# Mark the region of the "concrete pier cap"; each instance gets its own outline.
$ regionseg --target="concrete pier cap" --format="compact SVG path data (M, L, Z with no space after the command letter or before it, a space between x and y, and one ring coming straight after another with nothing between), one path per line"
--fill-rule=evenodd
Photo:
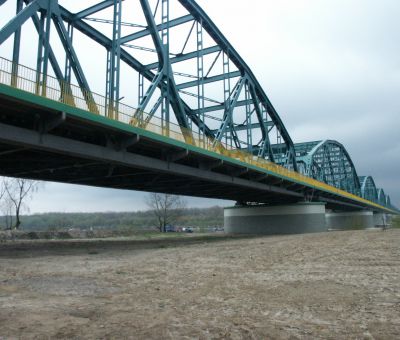
M326 231L325 212L325 203L313 202L301 202L301 203L282 205L256 205L228 207L224 209L224 225L226 233L241 234L258 234L262 235L281 234L296 234L318 232L322 232Z

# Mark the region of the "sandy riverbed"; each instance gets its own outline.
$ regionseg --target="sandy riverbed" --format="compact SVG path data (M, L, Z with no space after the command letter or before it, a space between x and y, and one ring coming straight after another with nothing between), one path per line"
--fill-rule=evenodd
M365 338L398 339L400 335L400 230L383 231L355 231L302 235L208 240L182 236L178 242L171 239L143 241L120 240L81 242L61 241L0 243L0 339L19 338L72 338L193 339L226 338L230 339L301 338Z

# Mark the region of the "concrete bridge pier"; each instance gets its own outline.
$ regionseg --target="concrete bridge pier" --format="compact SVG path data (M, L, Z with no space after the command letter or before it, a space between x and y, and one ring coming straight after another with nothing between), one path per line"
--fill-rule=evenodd
M375 227L381 227L385 226L387 227L391 222L391 215L383 213L380 213L374 212L373 216L374 222Z
M372 211L361 211L339 212L331 212L326 211L326 225L328 230L348 230L361 229L372 228L375 226L374 215Z
M224 225L226 233L245 234L296 234L316 232L322 232L326 231L325 216L325 203L298 203L293 204L274 206L269 205L249 206L241 206L229 207L224 209Z

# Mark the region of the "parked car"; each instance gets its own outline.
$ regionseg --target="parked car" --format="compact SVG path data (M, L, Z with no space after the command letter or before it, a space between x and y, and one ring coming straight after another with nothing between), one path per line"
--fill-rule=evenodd
M176 228L174 226L170 225L166 225L165 228L165 232L176 232Z

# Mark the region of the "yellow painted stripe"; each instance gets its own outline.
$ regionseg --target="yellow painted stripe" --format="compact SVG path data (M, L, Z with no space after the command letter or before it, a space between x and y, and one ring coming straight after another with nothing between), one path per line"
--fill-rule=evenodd
M99 114L114 120L147 130L147 131L171 138L193 146L231 158L267 171L313 188L331 193L380 209L390 212L391 210L374 202L370 201L358 196L316 180L263 159L241 150L234 149L223 143L219 143L215 146L214 141L205 136L190 130L185 129L176 124L170 123L168 129L164 128L160 118L156 117L152 117L149 123L144 126L143 124L149 116L146 112L139 112L134 108L124 104L118 103L118 110L114 110L111 114L107 111L107 102L105 97L98 94L90 92L75 85L64 83L51 76L47 76L47 85L45 88L37 83L38 74L35 70L22 65L18 65L18 75L15 79L14 83L14 87L46 98L88 111L92 113ZM12 82L12 61L0 57L0 83L11 86ZM97 105L88 105L86 99L91 96ZM66 94L68 89L70 89L70 93ZM141 118L136 120L135 116Z

